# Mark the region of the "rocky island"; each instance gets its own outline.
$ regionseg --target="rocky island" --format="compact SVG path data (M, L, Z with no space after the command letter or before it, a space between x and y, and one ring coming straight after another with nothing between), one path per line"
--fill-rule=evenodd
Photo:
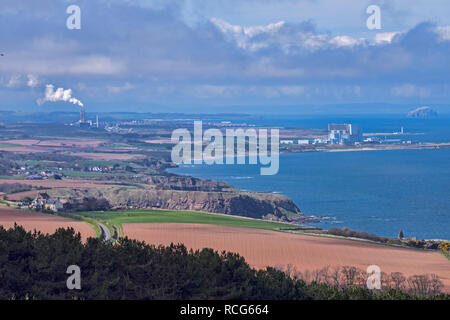
M426 118L437 117L438 113L430 107L426 106L425 106L414 109L407 114L408 119L409 118Z

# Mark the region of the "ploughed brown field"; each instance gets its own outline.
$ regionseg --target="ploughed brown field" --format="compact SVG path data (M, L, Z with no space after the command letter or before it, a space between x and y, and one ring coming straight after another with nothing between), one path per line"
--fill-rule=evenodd
M94 229L84 222L74 221L64 218L56 216L43 214L35 212L29 211L6 208L0 206L0 225L7 229L13 227L15 223L23 227L28 231L36 230L45 233L54 233L59 228L65 228L70 227L74 228L76 232L80 232L83 240L85 240L89 237L96 237Z
M29 185L36 187L53 188L72 188L76 189L103 188L114 186L113 184L102 184L101 182L97 183L91 180L76 179L54 180L18 180L4 179L0 179L0 184L9 183L9 184L18 183ZM35 195L38 191L34 191ZM11 200L10 196L8 196Z
M66 139L58 140L45 140L29 139L27 140L11 140L1 141L1 143L5 143L21 145L26 146L43 146L62 147L60 146L67 147L95 147L103 143L103 141L95 140L64 140Z
M168 245L172 243L184 243L188 248L199 249L207 247L220 251L224 250L239 253L252 267L261 268L268 266L286 266L291 263L298 271L315 270L328 266L354 266L364 270L370 265L378 265L384 273L400 272L407 276L422 274L437 274L445 284L444 292L450 292L450 262L442 255L436 252L397 248L387 246L348 240L293 234L257 229L196 224L160 223L132 223L123 225L123 231L126 236L152 244L159 245Z
M29 197L33 198L40 192L45 192L50 189L44 189L37 191L38 190L25 191L7 195L8 199L8 200L17 201L18 201L25 197Z
M19 140L2 140L1 143L12 144L27 146L31 146L39 142L41 140L31 139L26 139L22 140L18 139Z
M49 148L26 146L19 146L17 147L0 147L0 151L5 151L17 153L25 153L44 152L48 152L52 150Z

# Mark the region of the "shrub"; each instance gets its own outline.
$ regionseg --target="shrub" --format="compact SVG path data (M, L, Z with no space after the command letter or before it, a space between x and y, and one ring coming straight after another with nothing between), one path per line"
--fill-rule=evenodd
M295 279L301 280L308 284L317 283L323 284L341 289L358 287L362 289L366 288L367 282L369 275L364 270L351 266L340 266L334 267L328 266L319 270L299 272L295 270L296 269L289 265L285 268L282 266L277 266L277 269L281 270L288 276ZM395 272L388 274L381 272L381 288L379 291L381 297L385 298L393 294L398 291L402 292L403 297L411 297L415 296L426 297L435 297L440 294L443 287L443 283L437 275L433 274L415 275L408 277L399 272ZM449 295L442 295L448 299Z
M370 234L366 232L360 232L347 228L341 228L343 229L337 228L331 228L326 232L329 234L346 237L350 237L364 239L379 242L383 242L383 239L374 234Z

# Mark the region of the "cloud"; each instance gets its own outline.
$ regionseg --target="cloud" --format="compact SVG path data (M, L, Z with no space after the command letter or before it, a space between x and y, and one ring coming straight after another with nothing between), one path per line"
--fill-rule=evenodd
M233 40L240 47L252 51L256 51L266 49L270 47L277 47L282 48L285 53L294 52L304 49L311 51L322 49L337 47L352 47L361 45L365 45L369 42L363 38L356 38L346 35L342 35L331 37L329 33L322 33L318 32L313 24L309 21L294 24L281 21L267 25L249 26L245 26L233 25L222 19L212 18L211 23L227 36L227 38Z
M107 86L107 90L112 93L120 93L131 90L135 88L134 85L133 85L128 82L127 82L122 85L116 86Z
M374 40L376 44L388 44L392 42L397 35L402 34L399 32L385 32L383 33L377 33Z
M45 93L45 97L37 100L38 105L42 105L46 102L59 102L57 101L67 102L83 107L83 103L79 100L72 96L72 89L67 89L59 88L55 90L54 89L54 85L50 84L49 83L46 87Z
M116 61L109 57L98 55L77 56L68 58L63 56L55 57L48 56L45 54L36 54L36 51L29 52L16 55L10 59L8 64L2 65L0 69L6 72L17 72L36 75L50 75L48 76L63 75L69 76L112 75L122 73L125 67L122 61Z
M450 41L450 26L441 26L435 28L435 32L438 34L439 38L439 40L444 41Z
M426 98L430 96L431 94L431 89L423 87L420 87L413 84L403 84L405 85L398 86L391 89L391 94L398 97L413 97Z
M291 49L303 47L309 49L316 49L325 46L330 40L329 34L319 34L315 31L315 27L309 22L305 22L297 24L289 24L283 21L272 23L266 25L246 26L233 25L221 19L216 18L212 18L211 23L226 36L227 39L236 43L238 47L252 51L256 51L273 47L281 48L285 52L289 52Z
M329 43L336 46L337 47L353 47L359 45L363 45L367 42L364 38L356 39L349 36L343 35L345 36L337 36L333 38L329 41Z
M33 88L37 86L38 85L38 81L37 77L31 74L28 74L27 76L28 80L27 82L27 86Z
M292 103L296 101L322 103L336 100L349 101L392 100L410 102L418 98L433 98L445 102L450 98L448 75L450 71L450 26L427 23L401 28L385 28L386 32L364 31L359 34L349 33L347 29L328 29L313 11L300 15L302 19L287 19L282 13L284 6L253 1L244 1L249 10L257 8L272 8L266 19L255 20L245 15L226 20L226 13L208 8L214 15L205 15L189 25L185 21L186 2L178 1L151 3L147 1L80 1L83 22L81 30L66 30L64 14L67 3L44 7L33 5L34 10L26 11L27 6L10 1L0 3L0 28L11 30L2 36L2 46L7 54L0 59L0 72L11 77L5 80L0 95L14 101L13 91L21 90L30 96L35 93L29 87L39 87L43 79L72 89L83 83L83 96L106 103L122 100L155 103L194 105L222 99L227 102L251 104L270 103ZM324 1L308 1L308 9L320 7ZM283 4L296 7L307 6L298 2L285 0ZM206 6L218 6L218 2L206 1L199 1ZM192 9L200 10L198 2L191 2ZM346 8L342 4L337 12L344 13ZM333 3L329 2L330 7L337 8ZM242 6L236 1L232 2L237 6ZM360 12L353 7L351 12Z
M5 85L9 88L16 88L20 86L22 81L21 76L19 74L16 74L12 75L7 85Z

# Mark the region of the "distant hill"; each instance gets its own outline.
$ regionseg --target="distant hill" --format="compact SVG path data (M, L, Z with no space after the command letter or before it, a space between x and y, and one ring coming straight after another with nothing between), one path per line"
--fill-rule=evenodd
M409 112L407 115L408 118L426 118L435 117L439 114L436 111L431 108L427 106L423 106L415 109Z

